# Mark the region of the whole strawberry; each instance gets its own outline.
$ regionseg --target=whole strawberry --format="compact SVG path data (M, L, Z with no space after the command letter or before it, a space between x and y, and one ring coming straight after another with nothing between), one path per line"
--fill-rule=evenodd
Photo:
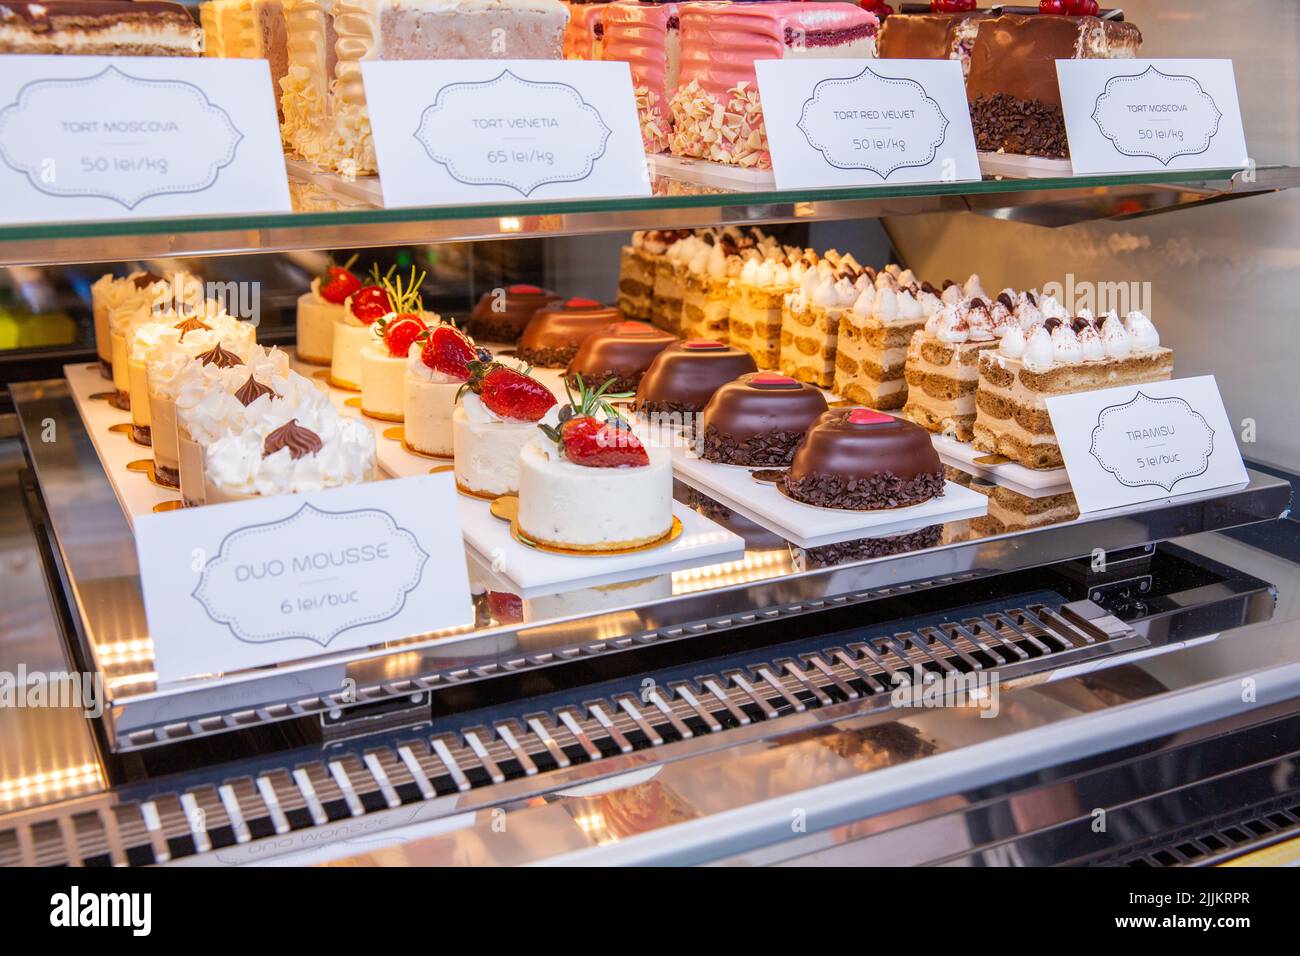
M1070 15L1081 16L1095 16L1099 14L1100 10L1098 0L1066 0L1067 11Z
M593 391L579 374L577 380L578 395L568 390L569 403L560 409L558 427L539 426L545 435L558 444L562 454L573 463L589 467L623 467L648 465L649 459L643 446L611 404L611 400L631 398L631 393L612 393L608 391L614 380L609 379ZM603 420L595 416L596 411L603 413Z
M946 13L959 13L976 9L976 0L931 0L931 8L932 12Z
M349 270L358 257L354 254L342 267L332 264L328 267L325 275L320 277L318 288L321 298L333 304L342 304L348 297L353 295L362 288L361 280Z
M475 361L490 362L490 354L485 350L476 349L471 339L463 332L451 325L438 325L425 337L421 355L422 362L431 369L466 382L470 376L469 363Z
M468 363L469 377L462 389L467 389L477 394L488 409L504 419L525 422L538 422L557 401L546 386L524 373L498 362L475 361Z
M350 308L353 316L366 325L371 324L394 310L387 290L377 285L368 285L361 288L351 296Z
M404 313L389 319L380 319L376 327L382 337L391 357L406 357L412 344L427 332L427 326L423 318L413 313Z

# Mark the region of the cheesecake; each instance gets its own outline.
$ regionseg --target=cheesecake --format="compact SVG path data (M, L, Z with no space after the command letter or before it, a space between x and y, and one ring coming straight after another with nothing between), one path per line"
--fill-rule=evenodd
M519 463L521 450L538 432L537 423L557 402L549 389L516 364L500 361L486 362L470 363L470 377L464 385L452 421L454 473L458 490L473 497L490 498L517 493L519 489Z
M315 277L308 292L298 298L296 318L296 357L301 361L316 365L330 366L332 358L333 331L335 324L344 317L344 304L348 297L361 288L362 282L349 268L355 260L354 256L345 266L330 265L325 275Z
M457 407L457 395L470 377L469 363L491 361L487 351L477 348L468 336L450 324L439 324L430 329L427 335L409 347L403 382L404 439L407 450L434 457L452 458L454 454L452 419Z

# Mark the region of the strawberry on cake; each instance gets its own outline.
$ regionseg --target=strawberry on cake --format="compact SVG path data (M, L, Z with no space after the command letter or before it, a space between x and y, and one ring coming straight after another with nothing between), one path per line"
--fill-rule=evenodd
M380 277L377 266L372 271L370 283L359 288L345 300L343 312L335 321L332 340L329 383L335 387L351 391L361 391L361 351L370 341L373 335L370 325L394 311L389 291L385 286L389 277Z
M487 350L478 348L466 334L449 323L435 326L409 347L403 386L404 433L407 449L423 455L450 458L454 453L452 420L461 387L470 379L470 362L491 362L491 357Z
M458 490L471 496L490 499L519 492L519 451L536 433L536 425L556 403L555 397L545 385L530 376L527 368L498 361L468 363L469 378L461 387L457 407L452 417L454 473Z
M671 103L673 126L670 143L674 155L702 158L743 167L770 168L771 162L754 64L756 60L833 57L851 59L875 58L878 18L851 3L757 2L700 2L681 6L681 65Z
M540 425L541 431L523 447L519 460L518 523L521 535L544 546L591 552L613 551L650 545L670 534L673 525L671 453L665 448L645 448L608 403L611 380L592 391L579 378L577 396L570 392L568 404L552 409Z
M361 408L364 415L384 421L403 421L404 380L410 348L428 329L430 324L436 325L440 320L437 315L423 311L419 289L424 277L423 272L417 279L412 269L411 280L404 284L400 279L388 288L390 301L394 304L392 312L370 325L372 337L361 349Z
M361 281L350 269L357 256L353 256L344 266L330 265L324 275L313 279L310 290L298 298L296 324L296 356L301 361L316 365L330 365L332 356L333 325L343 317L345 301L362 287Z

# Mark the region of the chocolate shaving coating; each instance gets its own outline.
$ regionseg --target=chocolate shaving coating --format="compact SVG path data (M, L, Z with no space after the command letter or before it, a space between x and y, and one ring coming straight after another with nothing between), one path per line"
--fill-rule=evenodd
M858 539L821 546L805 550L806 566L810 568L837 565L843 563L899 554L931 547L940 543L943 527L939 523L894 536Z
M182 337L190 332L199 330L210 331L211 327L206 324L196 317L192 316L175 325L173 328L181 332Z
M212 349L197 356L203 366L214 365L223 369L245 364L236 354L225 349L218 343Z
M276 396L273 389L267 385L256 381L251 373L248 378L233 395L245 408L264 395Z
M1004 93L998 93L990 96L977 96L971 106L971 116L978 150L990 152L1004 150L1008 153L1055 158L1068 158L1068 149L1061 106L1023 100Z
M858 511L890 509L918 504L942 494L944 486L944 476L941 468L938 472L919 474L909 479L901 479L887 469L869 478L856 478L827 474L816 474L793 480L787 472L779 486L793 498L816 506Z
M547 368L566 368L578 351L578 343L569 346L531 349L517 349L517 356L524 361L533 366Z
M522 325L504 318L499 318L495 316L477 318L467 323L470 336L478 341L514 343L518 341L523 329Z
M612 378L613 384L606 390L611 393L620 393L635 392L643 373L638 373L632 376L626 376L614 371L609 371L593 375L583 375L584 381L590 385L601 384ZM571 375L566 373L564 380L569 387L576 390L578 386L576 374Z
M293 419L266 435L264 442L263 455L268 457L282 449L288 448L291 458L295 460L320 451L323 446L321 438L314 432L298 424L297 419Z
M754 466L788 466L791 462L795 448L804 435L804 431L773 431L742 440L721 431L712 423L706 427L700 456L707 460L733 465Z

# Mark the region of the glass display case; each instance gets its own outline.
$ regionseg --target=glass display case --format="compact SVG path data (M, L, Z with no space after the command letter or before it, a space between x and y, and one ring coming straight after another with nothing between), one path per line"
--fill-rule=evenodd
M0 708L0 865L342 863L1110 864L1160 866L1292 859L1300 831L1300 785L1278 769L1293 760L1300 709L1300 541L1290 509L1300 460L1292 419L1290 305L1296 297L1300 103L1269 98L1277 74L1296 75L1300 17L1290 4L1267 4L1271 36L1260 38L1243 15L1205 39L1218 4L1131 4L1151 56L1232 57L1253 157L1246 167L797 190L719 185L706 164L653 165L649 197L384 208L377 184L292 167L292 213L0 225L0 486L0 553L14 585L0 590L0 671L83 676L93 705ZM379 485L454 467L399 451L406 439L297 353L300 300L332 263L419 278L423 309L464 326L479 300L514 288L553 290L558 300L620 303L629 255L651 231L667 239L744 237L854 263L848 280L912 273L914 293L978 273L971 289L1123 290L1158 327L1178 378L1214 374L1248 472L1244 483L1079 513L1066 474L1054 483L998 454L966 452L935 427L949 510L852 534L817 534L823 514L783 527L749 490L729 491L674 459L670 504L683 533L729 542L707 553L615 567L603 555L540 585L461 526L421 546L464 553L469 588L461 625L263 665L159 679L133 528L139 516L182 509L190 493L166 486L99 364L92 287L100 277L180 272L253 290L257 343L278 348L339 414L374 432ZM837 391L832 355L826 382L809 382L829 411L866 405ZM924 687L947 680L971 689L961 706L927 705ZM563 398L563 365L536 377ZM1096 806L1115 808L1104 833L1088 826ZM479 338L503 361L526 347ZM364 843L340 823L365 820Z

